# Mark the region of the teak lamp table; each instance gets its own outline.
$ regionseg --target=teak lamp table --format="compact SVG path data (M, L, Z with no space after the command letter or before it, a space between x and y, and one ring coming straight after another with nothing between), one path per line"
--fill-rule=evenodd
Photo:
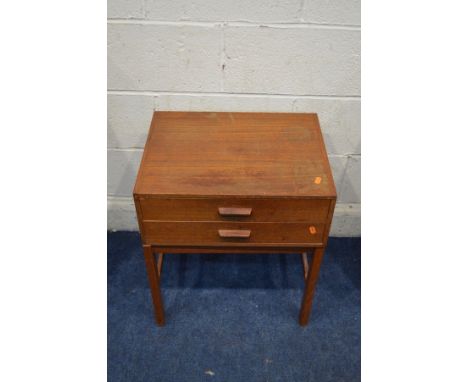
M317 114L260 113L158 112L154 112L134 190L134 198L155 311L157 325L163 325L165 320L160 285L163 253L291 253L302 254L305 280L305 288L299 318L300 325L307 324L321 264L327 242L336 200L336 192L318 120ZM308 261L309 252L312 256L310 267Z

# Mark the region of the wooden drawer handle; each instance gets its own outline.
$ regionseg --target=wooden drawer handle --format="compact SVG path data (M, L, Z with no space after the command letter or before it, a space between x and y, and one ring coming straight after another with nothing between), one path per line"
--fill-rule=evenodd
M251 233L251 230L225 230L222 229L218 230L218 233L221 238L249 238Z
M219 207L218 210L219 215L224 216L250 216L252 212L252 208L248 208L228 207Z

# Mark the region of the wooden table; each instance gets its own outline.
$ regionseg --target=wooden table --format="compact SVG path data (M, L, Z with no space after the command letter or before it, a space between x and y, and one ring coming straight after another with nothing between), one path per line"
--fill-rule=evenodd
M158 325L164 325L164 310L159 283L164 253L281 253L302 254L305 279L305 288L299 318L300 325L307 324L320 267L328 237L336 200L336 192L318 120L317 114L261 113L162 112L155 112L152 121L134 189L134 200L138 218L147 270ZM309 252L312 256L310 268L308 261Z

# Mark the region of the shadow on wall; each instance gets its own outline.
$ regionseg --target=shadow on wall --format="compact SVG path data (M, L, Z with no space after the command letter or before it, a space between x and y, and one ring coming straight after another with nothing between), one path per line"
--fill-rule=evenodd
M342 202L347 203L361 203L361 197L360 187L361 179L360 156L354 156L350 155L347 159L345 170L343 175L342 188L343 192L341 198Z
M133 193L133 189L138 169L142 154L142 150L138 149L113 149L108 152L107 175L108 179L108 195L112 196L127 197L131 197ZM111 136L115 141L115 135L110 128L108 131L108 137Z

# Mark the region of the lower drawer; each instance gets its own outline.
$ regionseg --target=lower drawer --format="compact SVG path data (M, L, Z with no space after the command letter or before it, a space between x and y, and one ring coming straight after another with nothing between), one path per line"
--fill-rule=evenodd
M302 246L323 244L324 224L293 223L239 223L217 222L143 222L145 242L149 244L160 245L220 246L226 245L233 246L250 246L254 245L269 246Z

